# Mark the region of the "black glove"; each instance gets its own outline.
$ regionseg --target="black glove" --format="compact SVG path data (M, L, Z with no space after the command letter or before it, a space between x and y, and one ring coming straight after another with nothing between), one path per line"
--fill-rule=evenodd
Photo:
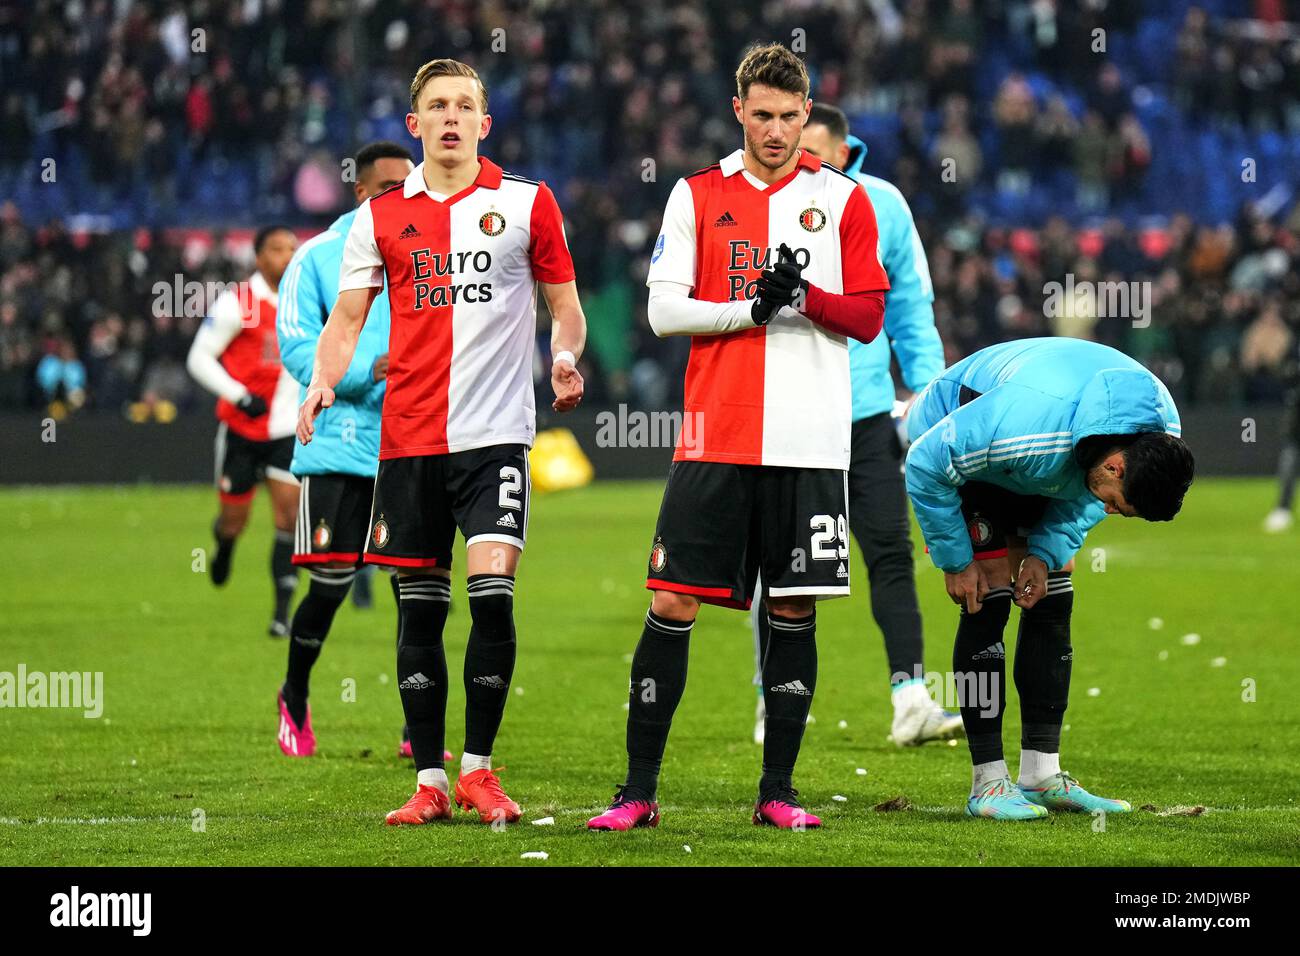
M251 418L258 418L268 413L268 407L265 401L260 397L254 394L250 393L245 396L236 404L236 408L241 412Z
M778 251L778 261L774 266L762 272L758 280L758 297L752 308L752 316L756 325L766 325L781 307L791 305L802 289L806 289L806 284L801 277L802 267L796 262L794 254L786 244L782 243Z

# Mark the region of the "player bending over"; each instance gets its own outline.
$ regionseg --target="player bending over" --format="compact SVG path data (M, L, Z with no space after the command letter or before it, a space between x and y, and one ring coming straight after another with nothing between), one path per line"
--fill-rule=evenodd
M398 682L417 771L417 791L405 805L387 815L388 824L421 824L452 817L444 753L448 676L443 642L450 592L452 544L458 527L466 539L468 603L472 622L464 663L465 743L454 799L486 822L518 820L521 808L505 794L490 763L515 664L514 581L527 529L529 485L527 453L536 433L532 369L538 283L552 315L554 410L569 411L581 401L584 382L575 367L585 340L585 325L558 206L547 186L506 173L476 150L491 128L486 89L471 66L444 58L422 65L412 82L408 132L423 143L423 161L396 187L361 203L345 241L338 299L320 336L313 378L299 414L298 438L309 443L317 414L333 405L355 352L372 303L387 279L391 316L387 393L383 404L378 468L364 560L399 570Z
M678 442L659 514L646 585L654 594L632 662L627 731L628 774L608 810L587 822L594 831L657 825L656 787L672 718L685 686L690 635L701 602L748 609L761 567L771 634L760 666L767 700L762 774L752 821L787 828L817 827L821 820L802 809L791 781L816 683L815 600L849 593L846 473L850 457L851 397L847 335L869 342L880 331L888 282L878 260L876 220L863 186L798 147L809 114L808 75L801 60L781 45L751 48L737 70L733 111L744 132L744 148L677 183L670 196L649 272L649 320L657 335L693 335L685 385L685 415L694 420L697 443Z
M1071 674L1072 559L1090 529L1110 513L1167 522L1177 514L1193 478L1194 460L1182 438L1177 408L1164 385L1136 361L1105 345L1067 338L1037 338L982 349L947 370L918 397L907 419L913 443L906 458L906 485L934 564L944 571L948 595L961 607L953 658L955 680L974 768L966 814L999 819L1035 819L1052 811L1129 812L1129 802L1093 796L1060 766L1059 745ZM1004 632L1013 600L1021 609L1013 673L1023 715L1018 783L1013 784L1003 755L1002 720L1006 700Z
M297 514L293 563L309 568L310 584L292 619L286 676L278 696L280 749L288 756L311 756L316 750L308 698L310 675L336 613L357 576L369 529L369 516L380 445L380 416L385 394L389 332L389 300L384 290L374 300L347 371L335 387L335 403L321 416L311 445L296 445L291 470L302 482L301 502ZM355 209L339 217L326 231L302 244L290 262L284 279L285 297L277 320L280 351L285 367L304 388L310 383L318 339L337 296L344 242L356 213ZM355 155L355 198L359 203L403 182L414 165L409 150L395 143L379 142L366 145ZM398 754L411 756L405 732ZM397 581L393 578L393 594L397 600Z
M213 528L217 546L210 573L213 584L221 587L229 577L234 544L246 525L257 483L264 480L271 499L275 533L270 565L276 604L269 632L275 638L289 634L288 609L298 579L291 562L295 516L299 500L299 483L290 471L298 386L281 365L276 333L276 314L280 280L296 248L296 236L285 226L268 226L258 231L254 241L256 271L250 279L218 297L196 335L186 360L189 373L205 388L217 396L216 477L220 511Z

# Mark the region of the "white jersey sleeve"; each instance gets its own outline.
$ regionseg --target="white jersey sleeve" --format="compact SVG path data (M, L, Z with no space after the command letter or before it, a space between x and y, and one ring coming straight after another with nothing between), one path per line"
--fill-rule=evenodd
M660 233L655 243L647 278L647 285L659 281L678 283L693 289L696 283L696 220L692 190L685 179L679 179L672 191L666 206Z
M341 261L338 291L382 287L384 283L384 263L375 238L374 224L370 201L368 198L358 209L346 238Z
M228 291L221 294L214 303L209 314L199 328L187 357L187 369L193 378L209 392L236 404L248 394L248 389L229 374L220 362L220 357L242 329L242 313L235 293Z

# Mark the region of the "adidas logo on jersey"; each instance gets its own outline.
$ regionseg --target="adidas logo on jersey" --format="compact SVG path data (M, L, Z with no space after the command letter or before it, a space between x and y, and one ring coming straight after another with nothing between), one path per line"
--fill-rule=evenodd
M399 689L420 690L433 686L433 681L428 678L420 672L416 673L402 680L399 684Z
M399 235L399 240L406 240L420 237L421 233L416 229L414 225L409 223Z
M840 562L837 568L836 574L837 578L846 578L849 576L846 568L843 562Z
M806 687L799 679L788 683L771 686L769 690L776 692L781 692L794 694L802 696L811 696L811 692Z
M1003 642L1000 641L971 656L973 660L990 659L1005 659L1005 648Z
M496 523L497 525L503 527L518 530L518 525L513 515L509 513L505 513Z
M473 678L473 682L494 689L502 689L506 687L506 682L498 675L491 675L489 676L481 676Z
M715 228L720 227L730 227L739 226L738 222L728 210L713 223Z

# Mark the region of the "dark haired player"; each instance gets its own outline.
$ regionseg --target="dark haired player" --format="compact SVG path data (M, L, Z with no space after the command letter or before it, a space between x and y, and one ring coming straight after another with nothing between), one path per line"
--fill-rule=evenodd
M292 618L286 675L278 697L279 719L277 738L283 754L298 757L312 756L316 746L308 702L309 678L337 611L358 576L369 526L369 514L379 453L380 425L388 367L389 305L386 290L377 296L346 375L335 388L336 403L322 415L312 444L295 446L291 471L303 484L298 512L293 563L308 568L310 583ZM341 216L323 232L304 242L292 258L283 279L284 295L278 318L280 351L285 367L305 390L312 376L317 341L337 296L344 242L356 213L355 208ZM404 181L414 165L409 151L399 144L381 141L364 145L354 157L354 195L358 204ZM404 734L398 753L410 757L409 742Z
M290 471L299 387L281 365L276 330L279 282L297 246L296 236L287 226L271 225L258 230L254 242L256 272L250 278L217 298L195 337L187 358L187 370L204 388L218 396L216 413L219 423L215 444L216 478L220 510L213 529L217 545L209 576L218 587L228 580L235 541L245 528L257 483L264 480L271 499L275 533L270 565L275 594L275 609L269 632L275 638L289 634L288 609L298 579L292 564L293 532L299 497L299 483Z
M918 396L907 417L912 443L905 466L908 492L934 564L945 572L947 593L961 608L952 664L974 768L967 814L998 819L1036 819L1052 811L1129 812L1128 802L1091 795L1059 764L1060 734L1067 704L1073 653L1070 637L1073 559L1088 531L1110 513L1168 522L1178 513L1193 478L1194 460L1182 438L1178 412L1165 385L1137 362L1107 345L1067 338L1038 338L1007 343L980 350L947 370ZM1003 754L1001 726L1005 702L1005 629L1013 601L1021 610L1013 670L1023 718L1018 783L1012 783Z
M878 259L876 218L863 186L798 147L810 108L808 76L802 61L780 44L748 50L737 71L733 112L743 131L744 146L714 165L677 182L670 196L648 274L650 322L657 335L693 335L685 386L685 414L700 425L701 443L676 448L651 549L646 587L654 593L632 664L627 733L628 774L608 810L587 822L592 830L622 830L658 824L657 781L671 722L684 688L691 630L702 602L748 609L761 567L771 632L761 667L766 706L763 770L752 822L797 830L821 825L799 802L791 780L816 682L815 601L849 593L846 471L850 460L851 402L848 336L869 342L881 330L888 281Z

